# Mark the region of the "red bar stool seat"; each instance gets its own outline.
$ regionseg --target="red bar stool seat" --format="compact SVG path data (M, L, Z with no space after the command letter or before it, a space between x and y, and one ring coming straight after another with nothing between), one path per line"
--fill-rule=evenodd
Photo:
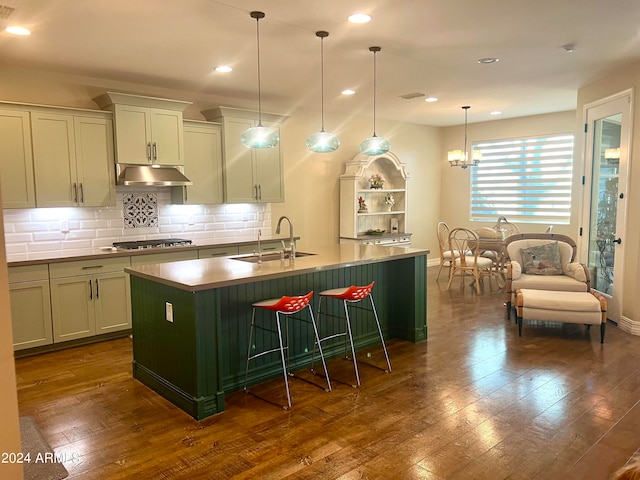
M353 339L351 321L348 305L352 305L360 302L366 298L370 301L370 310L373 314L384 353L387 366L386 373L390 373L392 369L374 302L372 292L375 282L365 286L352 286L332 289L323 291L319 293L320 297L318 309L318 324L321 320L321 311L323 299L330 298L341 300L344 308L344 317L340 317L326 313L324 317L333 317L345 320L345 330L319 338L318 343L319 348L321 343L340 336L345 336L345 354L346 352L346 340L349 340L356 381L356 386L360 386L360 379L355 349ZM329 376L325 365L325 372L328 380ZM312 370L314 363L314 357L312 357Z
M300 317L292 317L312 324L314 332L314 354L316 343L320 347L318 332L310 301L313 295L313 290L304 296L284 296L280 298L264 300L252 304L253 309L245 374L244 390L249 393L247 385L250 361L261 356L279 351L283 370L287 400L287 406L282 407L286 409L291 407L291 400L288 378L295 375L290 372L289 363L290 357L289 353L288 324L288 316L300 312L308 307L310 320ZM255 328L277 334L279 346L252 354L253 341ZM256 309L263 309L275 312L277 330L272 330L256 324ZM280 315L285 315L285 335L283 335ZM323 351L319 348L322 363L326 372L326 366ZM331 390L330 380L327 375L327 392Z

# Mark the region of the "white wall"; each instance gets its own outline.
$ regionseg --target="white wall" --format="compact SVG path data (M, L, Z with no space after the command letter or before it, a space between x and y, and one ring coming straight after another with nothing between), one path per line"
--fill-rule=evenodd
M469 124L467 129L469 146L478 141L492 140L541 135L552 133L568 132L576 134L577 123L575 110L565 112ZM493 225L479 222L472 222L469 217L470 193L470 170L445 165L442 176L441 219L451 226L474 228ZM574 187L572 200L570 225L555 225L553 231L576 238L579 230L578 222L580 210L580 190L579 186L581 171L580 158L574 156ZM464 140L464 126L443 128L442 137L442 163L446 163L446 154L449 150L462 149ZM543 232L548 225L517 223L522 232ZM582 137L576 135L576 141Z

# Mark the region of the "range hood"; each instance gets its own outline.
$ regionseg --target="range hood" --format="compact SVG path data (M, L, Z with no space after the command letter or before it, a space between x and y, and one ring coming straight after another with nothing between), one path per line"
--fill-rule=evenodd
M146 165L116 164L116 185L139 186L189 186L194 184L184 175L182 166L154 165Z

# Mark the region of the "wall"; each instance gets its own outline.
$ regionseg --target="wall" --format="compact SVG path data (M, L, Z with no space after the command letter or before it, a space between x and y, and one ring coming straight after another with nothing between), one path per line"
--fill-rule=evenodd
M110 246L116 241L139 240L162 238L183 238L199 243L256 240L259 228L265 236L271 228L271 205L170 205L171 193L170 188L136 187L117 187L116 206L97 208L63 208L5 209L4 214L5 240L7 254L14 254L95 248ZM124 219L123 195L131 192L156 194L157 199L158 227L125 228ZM61 221L67 221L69 228L68 234L61 231Z
M542 135L551 133L568 132L574 133L577 139L582 137L575 134L578 123L575 110L564 112L469 124L467 129L469 146L478 141ZM481 226L491 226L492 224L473 222L469 219L470 191L470 170L445 165L442 171L441 219L450 225L474 228ZM574 154L574 184L570 225L555 225L553 231L576 238L578 234L581 199L579 193L580 178L582 170L579 157ZM443 128L442 139L441 163L446 164L447 151L463 148L464 126ZM547 225L517 223L522 232L543 232Z
M630 173L627 194L627 222L625 234L623 241L626 243L623 274L622 315L635 322L640 322L640 298L637 293L637 286L640 282L640 257L637 253L640 245L640 224L637 220L640 216L640 202L637 197L640 190L640 171L637 167L640 157L640 149L633 147L640 144L640 99L636 92L634 97L630 156L629 161ZM626 90L640 88L640 62L633 65L617 69L615 73L583 88L578 91L578 110L581 120L585 105L605 98Z
M21 452L21 447L18 417L18 409L16 379L13 351L11 313L10 309L8 283L8 275L4 245L3 225L0 221L0 409L2 421L2 428L0 428L0 453ZM0 468L0 478L21 480L23 476L22 464L1 463ZM1 208L2 202L0 197L0 220L2 216Z
M306 137L319 129L320 111L305 111L290 105L284 105L278 113L290 115L281 132L285 171L285 203L272 205L272 234L279 215L287 215L293 220L296 235L301 236L300 247L307 249L337 241L339 229L339 200L338 177L344 170L344 164L355 156L360 142L371 135L372 121L370 117L353 115L349 118L335 118L331 111L331 102L343 99L329 99L325 105L325 127L340 135L342 147L332 154L314 154L307 151L305 145ZM98 109L92 99L109 90L184 100L194 102L184 113L185 118L204 120L201 111L220 105L243 107L241 100L220 98L200 91L190 92L77 76L11 67L0 70L1 100L82 108ZM437 244L431 232L438 220L440 203L440 128L405 123L387 122L377 118L376 132L388 138L392 145L392 149L406 165L411 177L409 200L409 230L414 233L413 245L437 251Z

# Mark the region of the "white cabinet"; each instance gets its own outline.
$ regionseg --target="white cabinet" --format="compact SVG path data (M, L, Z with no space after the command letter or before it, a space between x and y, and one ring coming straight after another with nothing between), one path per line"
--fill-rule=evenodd
M49 110L31 111L31 122L36 198L36 206L41 207L82 206L100 206L115 205L115 196L112 122L108 114L97 112L93 114L53 113Z
M53 343L48 265L40 265L9 267L9 292L11 307L13 339L14 350L19 350L47 345Z
M31 140L30 114L28 110L12 105L0 105L0 186L2 194L3 208L31 208L36 207Z
M240 140L243 133L250 128L258 125L257 112L224 107L218 107L204 112L205 119L222 123L223 133L223 161L226 203L272 203L284 201L284 185L283 164L280 141L275 148L259 149L251 149L244 146ZM286 120L287 116L262 113L262 124L279 130L279 125Z
M131 263L129 256L109 259L85 260L51 264L50 269L51 304L54 342L68 341L131 328L131 310L129 276L122 270Z
M221 125L209 122L189 121L184 121L184 175L193 181L193 186L172 187L172 203L181 204L223 204L222 141Z
M387 244L406 245L410 243L411 234L407 232L408 206L408 197L407 180L409 176L404 166L395 154L389 152L385 154L370 157L360 154L346 164L345 172L340 178L340 240L352 240L370 244ZM381 189L372 188L369 180L374 174L384 178L384 185Z
M115 131L115 149L117 162L125 164L184 165L183 111L191 103L181 101L109 92L93 100L101 107L114 113Z

